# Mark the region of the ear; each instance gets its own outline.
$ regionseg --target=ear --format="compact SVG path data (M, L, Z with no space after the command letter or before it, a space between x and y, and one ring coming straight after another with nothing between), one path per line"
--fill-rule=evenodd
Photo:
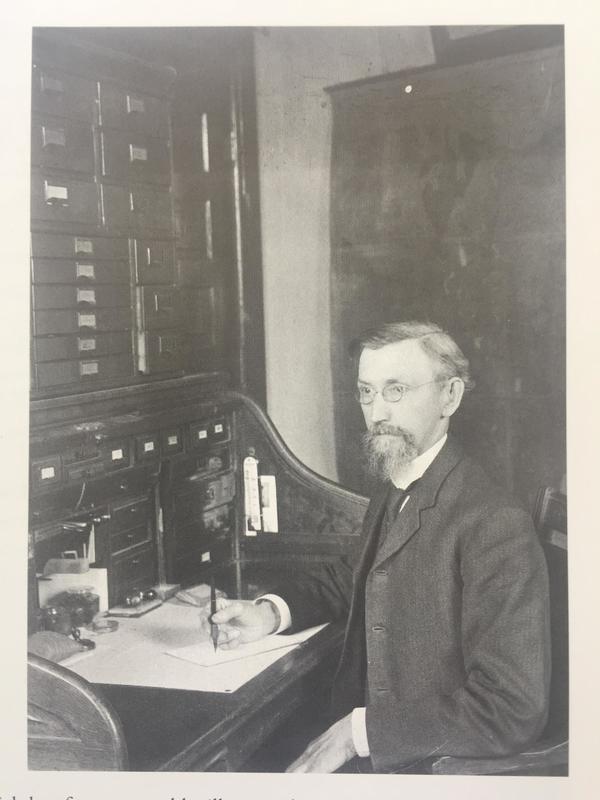
M442 417L449 417L457 410L461 402L464 392L465 386L463 380L458 377L454 377L448 380L443 390L443 398Z

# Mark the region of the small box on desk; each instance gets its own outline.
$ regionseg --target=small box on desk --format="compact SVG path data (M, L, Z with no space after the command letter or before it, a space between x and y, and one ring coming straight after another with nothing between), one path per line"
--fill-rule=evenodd
M99 597L99 611L106 611L108 606L107 568L91 568L84 572L78 573L54 573L38 578L38 594L39 604L41 608L51 605L55 597L70 589L87 586Z

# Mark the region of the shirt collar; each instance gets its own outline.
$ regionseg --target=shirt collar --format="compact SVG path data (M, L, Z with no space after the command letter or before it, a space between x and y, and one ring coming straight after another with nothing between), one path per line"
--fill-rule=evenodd
M447 433L443 437L427 450L408 463L394 478L392 484L398 488L404 489L422 476L438 454L447 440Z

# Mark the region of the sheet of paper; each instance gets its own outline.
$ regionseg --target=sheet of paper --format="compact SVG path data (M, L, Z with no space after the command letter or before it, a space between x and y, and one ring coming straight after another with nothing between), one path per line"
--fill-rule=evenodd
M255 642L242 644L231 650L226 650L219 648L215 651L212 641L207 641L173 650L165 651L167 655L186 660L204 667L210 667L227 662L234 661L263 653L281 649L289 650L300 645L292 636L272 635Z

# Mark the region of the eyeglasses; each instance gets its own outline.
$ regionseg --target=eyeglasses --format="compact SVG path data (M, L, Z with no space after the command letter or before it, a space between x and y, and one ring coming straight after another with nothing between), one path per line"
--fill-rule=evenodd
M372 404L377 394L381 394L384 401L392 403L396 403L403 399L408 391L415 390L424 386L446 381L448 378L439 378L435 380L412 386L400 383L391 383L386 385L380 392L372 387L364 384L358 385L355 391L355 397L361 405L368 405Z

